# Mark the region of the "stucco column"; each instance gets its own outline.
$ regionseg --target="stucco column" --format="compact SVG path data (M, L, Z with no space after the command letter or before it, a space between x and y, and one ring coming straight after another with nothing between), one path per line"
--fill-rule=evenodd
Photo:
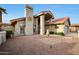
M40 18L40 34L43 35L45 34L45 15L41 15Z
M36 18L36 33L38 33L38 18Z

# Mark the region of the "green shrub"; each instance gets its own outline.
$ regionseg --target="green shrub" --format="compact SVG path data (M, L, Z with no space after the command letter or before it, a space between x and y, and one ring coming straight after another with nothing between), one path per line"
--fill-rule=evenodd
M57 34L57 32L54 32L54 34Z
M11 31L6 31L6 39L8 39L12 37L10 36L14 33Z
M64 33L63 32L59 32L55 34L60 35L64 36Z
M52 31L50 31L50 34L54 34L54 32Z
M49 34L53 34L60 35L64 36L64 33L62 32L57 32L59 33L51 31L50 30Z

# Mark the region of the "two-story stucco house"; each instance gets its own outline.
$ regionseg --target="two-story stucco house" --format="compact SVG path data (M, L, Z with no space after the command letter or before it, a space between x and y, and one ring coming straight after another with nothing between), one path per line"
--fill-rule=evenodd
M35 15L33 15L33 8L29 6L26 6L25 9L25 13L26 17L23 17L15 19L10 20L11 22L11 24L14 28L14 32L16 36L21 35L29 35L38 34L45 35L47 29L49 29L49 31L62 32L65 34L66 33L69 31L70 22L70 18L68 17L61 18L55 19L55 18L51 11L43 11Z

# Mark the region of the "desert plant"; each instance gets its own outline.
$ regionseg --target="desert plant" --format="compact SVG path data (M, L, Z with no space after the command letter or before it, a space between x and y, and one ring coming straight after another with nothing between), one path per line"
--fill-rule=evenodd
M1 7L0 8L0 12L2 12L6 14L7 14L6 9L5 9Z
M1 7L0 8L0 22L2 22L2 13L7 14L6 9L5 9Z
M53 34L60 35L64 36L64 33L62 32L57 32L59 33L51 31L50 30L50 34Z

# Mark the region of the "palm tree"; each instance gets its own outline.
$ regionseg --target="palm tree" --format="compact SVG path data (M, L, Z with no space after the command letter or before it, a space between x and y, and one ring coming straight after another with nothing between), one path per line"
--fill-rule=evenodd
M0 21L2 24L2 13L3 13L7 14L6 9L5 9L1 7L0 8Z
M6 9L5 9L1 7L0 8L0 31L2 31L2 13L3 13L7 14Z

